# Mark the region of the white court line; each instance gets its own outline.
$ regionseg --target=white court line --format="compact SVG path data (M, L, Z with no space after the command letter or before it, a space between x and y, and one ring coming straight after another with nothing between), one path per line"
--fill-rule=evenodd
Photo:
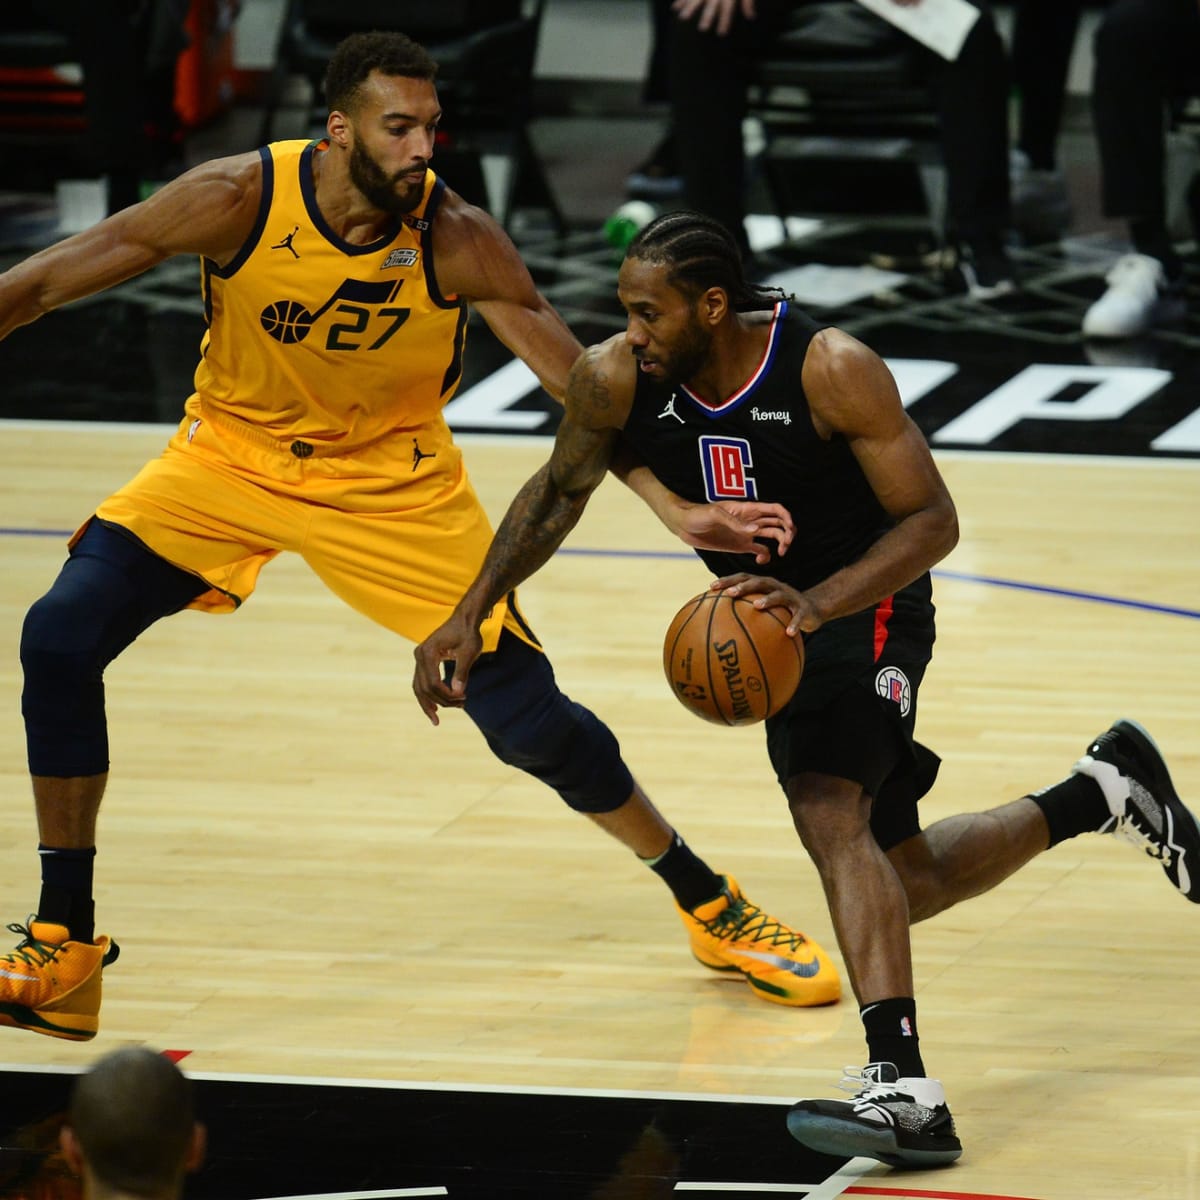
M761 1194L786 1194L806 1197L810 1195L813 1185L800 1183L724 1182L680 1182L675 1185L674 1192L701 1192L705 1193L730 1192Z
M644 1091L623 1089L558 1087L437 1081L402 1080L332 1076L299 1076L295 1075L193 1071L184 1059L179 1065L190 1079L210 1081L299 1085L309 1087L349 1087L380 1090L452 1092L483 1094L557 1096L651 1100L668 1100L777 1106L795 1102L784 1095L745 1095L711 1092ZM0 1063L0 1072L76 1075L83 1073L86 1068L54 1064Z
M674 1192L701 1192L705 1193L738 1192L749 1194L786 1194L803 1196L808 1200L830 1200L843 1194L846 1188L880 1165L875 1159L860 1157L852 1159L836 1172L820 1184L742 1182L680 1182L675 1185Z
M807 1200L831 1200L842 1195L848 1187L872 1171L880 1167L880 1163L873 1158L857 1157L851 1159L841 1168L825 1180L808 1194Z
M294 1196L262 1198L262 1200L397 1200L404 1197L421 1197L446 1196L450 1194L445 1187L437 1186L428 1188L394 1189L314 1194L303 1196Z

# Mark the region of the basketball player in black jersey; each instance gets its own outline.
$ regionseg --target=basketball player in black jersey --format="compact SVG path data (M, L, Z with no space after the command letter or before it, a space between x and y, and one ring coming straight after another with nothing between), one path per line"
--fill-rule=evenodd
M917 1167L953 1161L962 1151L940 1081L927 1077L918 1042L909 925L993 887L1047 847L1083 832L1119 832L1159 859L1171 883L1191 901L1200 901L1200 827L1177 797L1157 746L1138 723L1123 719L1095 739L1065 781L987 812L946 818L921 831L916 803L934 782L940 760L913 738L918 694L935 636L929 569L956 545L956 510L922 435L904 411L892 376L879 356L842 330L819 327L781 295L746 284L737 247L721 226L695 213L669 213L646 226L631 244L619 274L619 295L628 315L627 331L585 351L573 368L551 460L522 488L501 524L482 570L448 622L418 647L414 686L423 709L463 704L479 644L478 625L488 606L544 563L577 521L592 491L614 463L629 483L648 470L682 499L697 503L754 498L782 503L794 517L796 535L788 553L757 575L747 556L697 551L718 578L711 587L791 610L789 633L806 641L806 672L789 706L767 722L768 750L801 840L817 867L865 1029L869 1065L851 1074L850 1101L801 1100L789 1113L788 1127L800 1143L823 1152ZM448 687L437 676L444 660L457 663Z

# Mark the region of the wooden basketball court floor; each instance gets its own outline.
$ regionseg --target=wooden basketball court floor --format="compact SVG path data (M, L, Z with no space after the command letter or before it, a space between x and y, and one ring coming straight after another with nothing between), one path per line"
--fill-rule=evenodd
M784 1106L802 1095L832 1095L842 1066L865 1059L854 1000L816 1011L774 1007L692 961L667 892L650 872L537 784L495 762L460 713L428 727L410 696L410 648L343 608L293 559L267 568L257 593L234 618L185 613L152 629L108 671L113 773L99 831L98 921L124 948L107 977L100 1035L86 1046L0 1030L5 1121L36 1118L34 1092L114 1047L138 1042L178 1053L214 1105L220 1079L365 1081L364 1113L392 1113L378 1098L415 1088L424 1129L446 1111L448 1170L498 1129L497 1096L543 1098L516 1109L512 1155L539 1138L582 1162L605 1132L605 1105L555 1123L587 1096L735 1098L738 1151L708 1183L649 1165L604 1190L557 1191L530 1154L526 1185L475 1180L473 1195L647 1196L706 1190L745 1194L1029 1197L1035 1200L1191 1200L1200 1195L1200 914L1172 890L1155 862L1108 838L1084 836L1044 854L996 890L914 928L917 993L926 1065L944 1081L966 1150L956 1167L915 1173L806 1155L781 1131ZM1161 742L1183 797L1200 801L1200 601L1200 469L1195 462L939 454L960 509L962 542L936 575L940 641L921 696L920 736L945 758L939 786L921 805L926 820L1001 803L1061 778L1092 737L1119 715L1137 716ZM737 877L753 899L836 951L817 878L793 834L757 729L722 730L699 722L671 699L659 666L661 635L678 605L709 582L704 568L610 480L560 554L522 590L523 606L548 648L564 689L610 721L639 780L698 851ZM18 703L20 618L58 571L66 533L163 444L164 428L23 423L0 427L0 787L2 911L15 922L37 903L35 836ZM547 453L546 441L466 442L476 487L494 517ZM394 1126L361 1145L391 1169L386 1186L242 1191L238 1195L462 1195L469 1189L404 1190L405 1165ZM288 1111L292 1147L257 1140L266 1161L338 1160L339 1144L314 1121L315 1103ZM224 1150L216 1137L211 1152L227 1178L250 1178ZM212 1117L225 1129L239 1125L235 1107Z

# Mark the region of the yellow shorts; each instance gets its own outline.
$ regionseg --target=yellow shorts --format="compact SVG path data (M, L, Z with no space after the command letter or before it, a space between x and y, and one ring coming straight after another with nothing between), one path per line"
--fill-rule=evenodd
M479 569L492 538L492 528L466 474L460 452L443 420L408 430L342 455L323 448L304 458L259 431L213 413L186 417L162 454L98 507L97 516L130 530L157 555L211 584L189 607L212 612L231 612L253 592L261 568L283 550L300 554L332 592L369 618L413 641L420 641L445 621ZM492 609L482 628L485 650L495 649L503 625L534 646L539 644L515 608L515 598Z

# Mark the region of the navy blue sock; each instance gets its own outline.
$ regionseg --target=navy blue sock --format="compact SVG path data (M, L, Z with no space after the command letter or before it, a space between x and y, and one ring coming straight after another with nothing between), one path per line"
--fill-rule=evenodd
M674 833L669 848L656 859L644 860L664 881L672 892L679 906L689 912L706 901L714 899L721 892L723 881L711 868L694 854L678 834Z
M90 943L94 941L94 923L93 882L96 848L58 848L39 845L42 885L37 915L40 920L66 926L73 940Z
M910 997L896 997L868 1004L861 1008L860 1015L865 1031L870 1062L889 1062L895 1064L900 1078L924 1077L926 1073L920 1053L915 1012L915 1000Z

